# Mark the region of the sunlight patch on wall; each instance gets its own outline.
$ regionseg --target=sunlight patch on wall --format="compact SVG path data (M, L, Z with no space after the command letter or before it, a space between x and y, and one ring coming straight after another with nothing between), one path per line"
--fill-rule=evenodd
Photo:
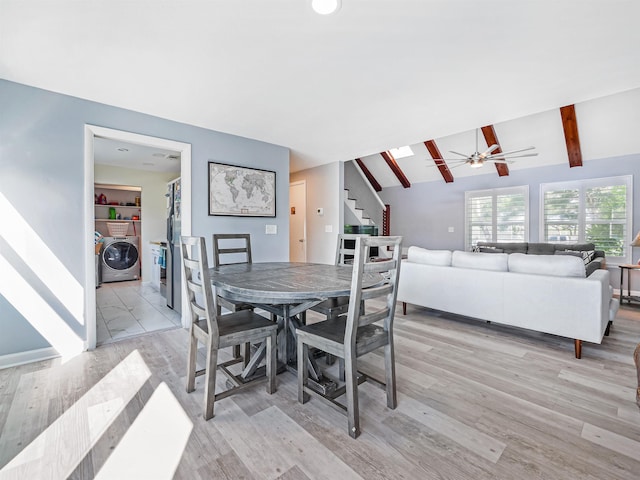
M2 193L0 193L0 219L11 227L3 229L2 237L56 297L80 325L84 325L84 288L73 276L64 265L54 254L45 243Z
M151 373L139 352L135 350L114 368L15 457L0 470L0 480L12 478L21 479L50 478L67 478L75 469L107 429L120 414L133 397L150 377Z
M1 254L0 256L0 293L49 343L62 357L64 362L84 351L84 342L59 315Z

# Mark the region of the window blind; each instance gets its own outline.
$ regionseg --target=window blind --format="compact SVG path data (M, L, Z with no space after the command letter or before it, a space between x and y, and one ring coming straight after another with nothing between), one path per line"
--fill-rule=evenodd
M541 184L542 241L549 242L584 243L594 243L597 250L603 250L609 261L626 263L630 261L630 244L632 214L631 210L632 194L632 176L622 176L557 183Z

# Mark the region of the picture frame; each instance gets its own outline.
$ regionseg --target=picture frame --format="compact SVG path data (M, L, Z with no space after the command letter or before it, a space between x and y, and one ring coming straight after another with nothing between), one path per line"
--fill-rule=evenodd
M276 217L276 172L272 171L242 166L208 161L208 182L209 216Z

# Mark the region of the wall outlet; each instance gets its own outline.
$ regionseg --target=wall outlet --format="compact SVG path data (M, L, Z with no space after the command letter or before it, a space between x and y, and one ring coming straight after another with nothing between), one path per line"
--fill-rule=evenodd
M448 232L450 233L454 233L454 227L450 226L449 228L448 226Z
M332 233L333 231L333 226L331 225L325 225L325 232L328 233Z
M265 234L277 234L277 225L265 225Z

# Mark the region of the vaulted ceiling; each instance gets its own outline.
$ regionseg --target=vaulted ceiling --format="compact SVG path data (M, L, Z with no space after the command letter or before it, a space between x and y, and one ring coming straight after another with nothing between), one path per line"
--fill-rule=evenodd
M397 184L398 178L383 158L369 161L367 157L405 144L421 145L423 157L428 155L424 142L433 139L443 155L451 149L469 151L474 145L473 129L492 124L504 150L535 144L541 155L534 160L540 163L556 160L545 153L559 150L546 147L564 142L557 112L561 106L581 103L640 87L639 0L343 0L340 12L325 17L312 12L309 0L179 0L153 1L1 0L0 5L0 78L202 127L290 147L292 171L361 157L376 171L375 161L383 162L390 178L379 172L381 185ZM409 182L420 181L426 175L440 175L438 167L426 174L420 162L396 161ZM584 159L590 156L585 126L584 114L576 111ZM454 177L465 174L462 167L452 170ZM522 122L528 117L532 127L520 128ZM508 169L527 165L523 160Z
M504 152L535 146L536 157L514 158L502 175L507 175L509 171L560 164L565 164L567 168L579 167L582 162L640 153L640 92L640 88L613 95L524 117L514 120L491 125L498 143ZM388 151L360 157L360 164L364 165L379 187L408 186L395 175L399 170L410 183L434 181L445 182L472 175L501 175L494 164L486 163L482 168L472 168L467 165L451 162L434 160L434 158L458 158L452 151L470 154L475 151L475 129L456 134L409 145L415 154L409 157L395 159L396 172L388 166ZM487 142L481 129L479 136L479 151L484 152L495 140Z

